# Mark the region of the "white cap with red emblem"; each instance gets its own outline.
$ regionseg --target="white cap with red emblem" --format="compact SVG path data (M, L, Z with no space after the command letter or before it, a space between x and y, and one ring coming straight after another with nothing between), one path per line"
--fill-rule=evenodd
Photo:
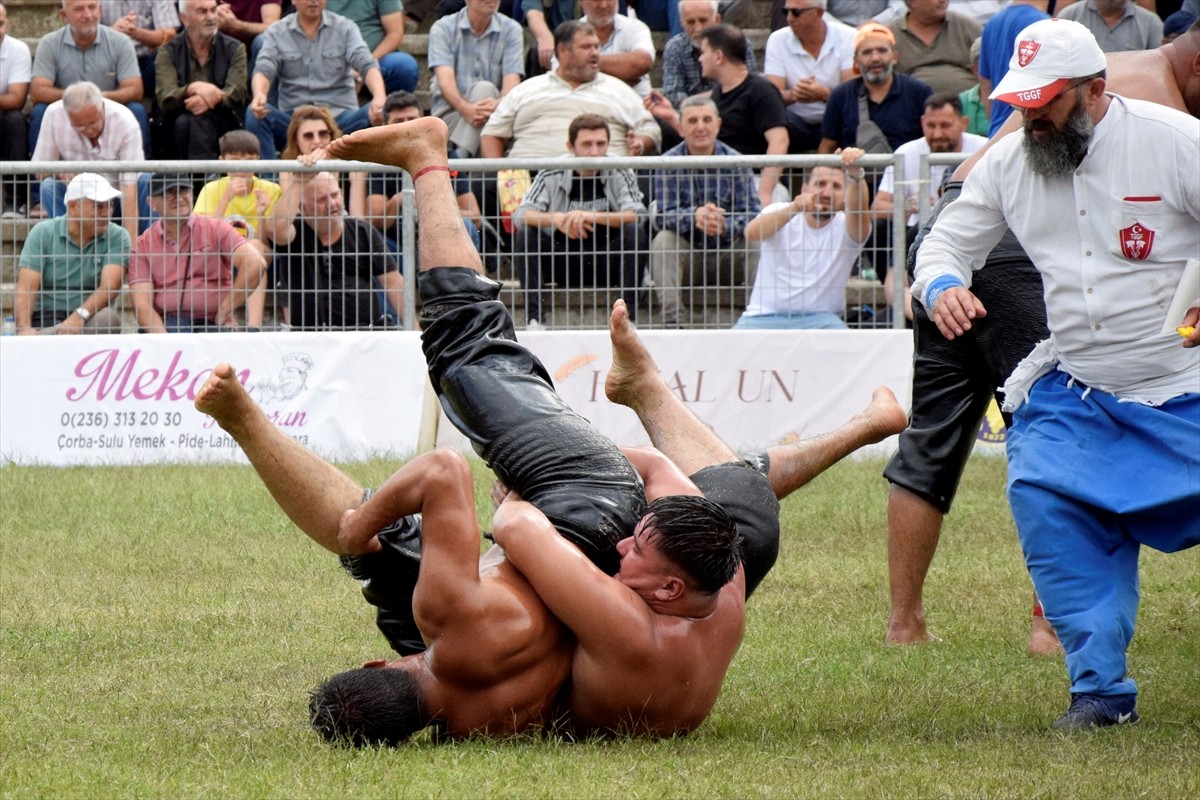
M1016 38L1008 72L990 95L990 99L1003 101L1022 108L1038 108L1051 101L1074 79L1093 75L1106 69L1106 58L1092 33L1082 24L1069 20L1051 19L1037 22L1023 29Z

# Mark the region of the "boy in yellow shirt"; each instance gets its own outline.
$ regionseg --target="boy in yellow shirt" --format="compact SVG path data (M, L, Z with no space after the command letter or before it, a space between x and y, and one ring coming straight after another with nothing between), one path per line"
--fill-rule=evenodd
M264 226L272 225L272 211L282 192L277 183L259 178L249 172L232 172L227 176L207 183L197 197L194 206L194 213L224 219L244 236L261 254L269 269L271 260L271 252ZM257 137L245 130L233 130L219 138L220 160L259 160L260 148ZM269 276L248 299L246 305L246 327L251 330L261 329L263 322L266 288L270 281Z

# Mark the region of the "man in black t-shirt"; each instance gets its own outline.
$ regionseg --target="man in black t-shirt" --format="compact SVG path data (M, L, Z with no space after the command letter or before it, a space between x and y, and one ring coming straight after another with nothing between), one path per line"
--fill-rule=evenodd
M384 299L395 309L402 308L402 276L381 235L366 220L345 216L341 190L335 177L323 171L305 182L300 207L300 214L291 225L286 241L278 240L274 258L277 269L277 288L285 294L292 327L305 330L337 330L388 327L389 320ZM384 297L377 297L377 280Z
M704 30L700 35L700 64L703 78L715 81L716 85L711 94L722 122L719 134L720 141L744 155L787 155L789 144L787 109L777 88L762 76L751 72L746 64L747 41L745 35L735 26L723 23ZM646 100L646 106L656 117L672 127L682 136L679 125L679 114L662 93L656 91ZM782 172L782 167L768 167L762 171L758 191L760 201L764 207L771 202L772 192Z

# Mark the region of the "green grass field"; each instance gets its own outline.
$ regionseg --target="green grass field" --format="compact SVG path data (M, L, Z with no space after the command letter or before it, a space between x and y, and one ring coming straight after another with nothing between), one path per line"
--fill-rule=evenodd
M1048 729L1067 704L1067 681L1061 661L1024 656L1031 593L1003 495L1003 458L974 458L930 575L925 602L932 630L945 641L916 649L881 645L886 620L885 487L877 461L842 464L785 503L781 559L750 604L747 636L712 716L691 737L662 742L627 740L573 743L537 738L434 745L424 738L400 749L351 751L324 746L306 727L306 692L324 677L387 652L353 580L284 518L249 468L216 466L91 469L0 468L0 796L9 798L376 797L654 798L667 797L933 797L1200 798L1200 571L1196 554L1144 553L1140 626L1129 656L1142 690L1139 725L1064 738ZM379 462L348 468L363 483L379 483L395 465Z

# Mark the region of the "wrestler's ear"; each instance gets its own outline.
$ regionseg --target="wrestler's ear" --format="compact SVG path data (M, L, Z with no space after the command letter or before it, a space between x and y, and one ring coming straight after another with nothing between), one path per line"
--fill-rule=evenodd
M668 602L677 599L683 595L686 590L686 584L682 579L676 576L668 576L663 579L662 585L654 592L655 599L660 602Z

